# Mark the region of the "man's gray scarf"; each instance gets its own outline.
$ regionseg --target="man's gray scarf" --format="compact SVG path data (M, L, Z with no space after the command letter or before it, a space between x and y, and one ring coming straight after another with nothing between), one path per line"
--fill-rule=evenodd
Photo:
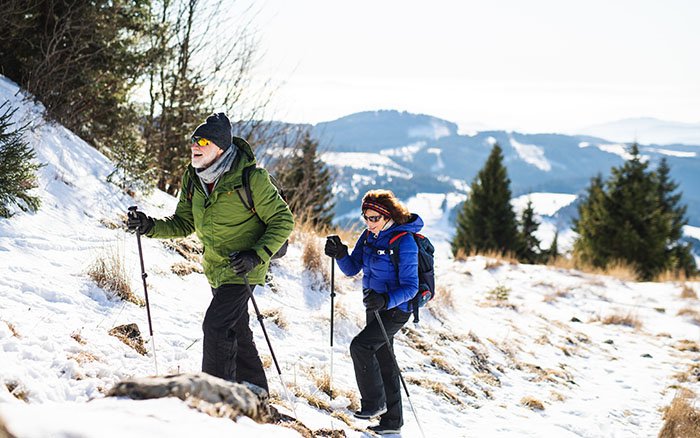
M202 182L205 189L207 189L206 184L211 184L217 181L220 177L223 174L229 170L237 154L237 148L231 145L225 152L208 167L203 169L195 169L197 175Z

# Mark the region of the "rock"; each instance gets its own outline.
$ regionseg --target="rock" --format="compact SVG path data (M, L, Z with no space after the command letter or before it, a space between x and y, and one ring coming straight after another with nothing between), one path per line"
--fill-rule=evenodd
M571 320L571 322L579 323L582 321L576 317L572 317Z
M242 414L258 422L270 422L270 416L267 391L249 383L234 383L203 373L191 373L174 375L137 378L120 382L108 392L108 396L121 397L127 397L137 400L171 397L176 397L184 401L191 407L215 417L222 417L235 419Z

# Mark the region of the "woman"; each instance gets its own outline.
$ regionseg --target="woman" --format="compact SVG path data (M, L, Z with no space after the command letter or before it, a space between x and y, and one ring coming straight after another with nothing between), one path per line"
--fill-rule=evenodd
M418 248L413 238L398 238L400 258L397 271L388 252L390 240L400 232L405 231L416 233L423 227L422 218L408 212L390 190L373 190L366 193L362 202L362 214L367 226L356 243L352 253L348 256L348 247L341 242L338 236L328 236L325 248L325 254L336 259L344 274L351 276L363 271L364 304L366 308L366 326L353 340L350 347L357 383L361 396L361 410L354 413L357 418L368 419L380 416L379 424L368 429L378 434L400 433L403 422L399 372L392 358L392 354L376 317L380 317L393 347L393 337L409 319L411 310L410 301L418 292Z

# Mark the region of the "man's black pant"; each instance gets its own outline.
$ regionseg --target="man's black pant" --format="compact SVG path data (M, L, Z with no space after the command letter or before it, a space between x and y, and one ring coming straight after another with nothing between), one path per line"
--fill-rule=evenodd
M268 390L267 380L253 337L249 324L248 303L249 296L246 285L225 284L217 288L212 288L213 298L207 311L203 323L204 340L203 347L202 371L217 377L234 382L246 381ZM251 291L255 286L251 284Z
M384 336L373 312L367 312L367 326L351 341L350 350L363 410L375 410L385 405L388 411L381 416L381 425L393 428L399 428L403 425L400 378ZM411 313L406 313L396 308L386 311L380 311L379 314L393 348L393 337L409 319Z

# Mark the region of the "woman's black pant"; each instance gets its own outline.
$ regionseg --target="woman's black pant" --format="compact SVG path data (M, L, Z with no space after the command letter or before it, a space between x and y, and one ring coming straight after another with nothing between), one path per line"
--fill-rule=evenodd
M401 386L399 372L394 363L391 352L373 312L367 312L367 326L351 341L350 350L363 410L376 410L386 405L387 412L381 416L380 424L393 428L400 428L403 424L401 396ZM393 348L393 337L408 320L411 314L395 308L390 310L380 311L379 314Z
M268 390L267 379L253 338L253 334L249 325L248 302L249 297L246 285L226 284L216 288L212 288L213 298L206 312L203 324L204 333L202 371L214 376L233 382L239 382L246 381ZM251 291L255 286L251 284Z

